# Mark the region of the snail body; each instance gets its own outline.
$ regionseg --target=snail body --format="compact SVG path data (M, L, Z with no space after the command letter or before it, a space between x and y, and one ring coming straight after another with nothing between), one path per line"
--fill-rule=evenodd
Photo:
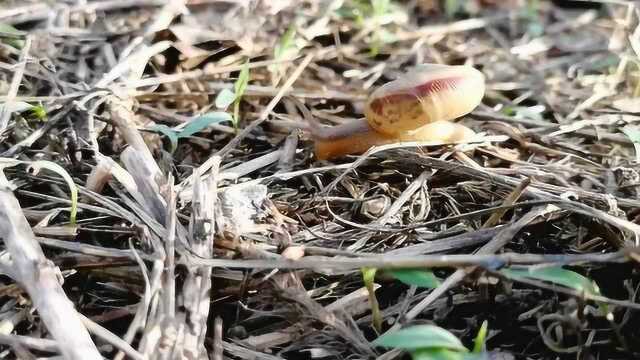
M334 127L322 127L312 122L310 128L311 134L315 141L315 151L317 159L328 159L350 154L361 153L374 146L398 142L419 141L459 142L476 135L471 129L450 121L469 113L481 102L485 89L484 75L473 67L432 64L422 64L396 79L378 88L370 95L365 108L365 118Z

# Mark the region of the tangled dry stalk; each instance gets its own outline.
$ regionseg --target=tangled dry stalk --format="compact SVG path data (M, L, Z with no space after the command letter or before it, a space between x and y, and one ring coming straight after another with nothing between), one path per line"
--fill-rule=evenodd
M408 286L383 274L374 286L385 333L414 324L435 323L470 343L482 320L489 320L488 348L503 358L619 359L640 357L637 253L640 231L640 9L635 1L559 2L466 0L446 1L248 0L244 1L175 0L29 1L5 0L0 7L0 166L0 235L3 241L0 328L1 357L30 359L58 354L70 359L202 359L399 358L403 353L373 347L372 307L359 269L432 268L442 282L435 290ZM360 117L368 92L414 65L427 62L474 65L487 76L487 93L481 106L461 121L484 136L466 144L439 146L409 143L387 145L332 162L316 160L296 101L301 101L324 124L339 124ZM602 293L593 295L535 280L509 281L499 271L512 265L565 265L599 284ZM231 113L238 102L238 124L211 120L222 112ZM249 73L247 89L237 98L243 70ZM237 97L224 106L215 106L225 91ZM596 314L593 304L609 304L607 317ZM77 222L72 215L74 189L79 193ZM37 175L26 171L36 164L49 164ZM460 5L456 12L444 12L445 6Z

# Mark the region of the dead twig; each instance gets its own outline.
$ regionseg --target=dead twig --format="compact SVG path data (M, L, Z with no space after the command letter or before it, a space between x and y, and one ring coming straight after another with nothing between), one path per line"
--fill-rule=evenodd
M2 108L2 111L0 115L0 137L4 137L10 118L13 114L12 107L14 103L14 100L18 93L19 88L21 84L25 69L29 52L31 47L32 38L31 36L27 36L19 58L19 62L15 66L8 94Z
M30 226L22 213L20 205L12 192L10 184L3 174L0 174L0 230L5 245L11 256L11 268L16 281L25 288L48 330L57 342L60 352L68 359L102 359L87 330L81 321L80 315L75 310L72 303L66 296L61 286L61 275L58 269L47 259L36 241Z

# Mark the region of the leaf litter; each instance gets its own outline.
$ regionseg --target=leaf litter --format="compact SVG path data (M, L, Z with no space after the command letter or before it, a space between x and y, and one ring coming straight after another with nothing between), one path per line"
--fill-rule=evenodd
M389 339L413 327L446 335L458 348L485 348L491 358L593 358L624 359L640 357L637 250L640 234L640 177L638 139L640 92L640 9L636 2L440 1L287 0L215 1L159 0L56 2L7 0L0 6L0 150L5 164L51 162L66 175L29 173L19 166L3 166L2 183L4 250L0 263L3 273L1 357L41 357L59 353L72 359L80 349L109 358L309 359L402 358L405 352L375 346L377 339ZM459 121L485 136L481 141L455 145L394 144L329 162L316 160L298 100L325 126L361 119L368 93L421 63L469 64L487 76L487 92L480 107ZM76 319L66 336L51 318L68 315ZM52 299L71 299L75 311L46 302L55 286L61 286ZM484 321L488 323L484 347L473 342ZM71 202L70 179L78 193ZM65 280L50 287L43 281Z

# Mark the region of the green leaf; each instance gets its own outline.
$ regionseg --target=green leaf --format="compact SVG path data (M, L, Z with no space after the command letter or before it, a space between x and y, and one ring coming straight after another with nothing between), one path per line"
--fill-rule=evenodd
M373 342L373 345L394 348L398 348L406 350L414 350L434 348L454 350L464 352L468 351L457 337L445 329L432 325L419 325L402 329L398 331L382 335Z
M237 99L241 98L244 94L245 91L248 84L249 76L249 66L248 68L249 61L247 60L244 65L239 74L238 78L235 83L234 86L236 96L236 100Z
M153 131L158 132L166 136L170 140L171 146L171 150L172 154L176 149L178 144L178 134L176 131L169 127L165 125L161 124L157 124L147 129Z
M47 114L46 108L42 105L37 105L30 109L29 111L33 116L39 120L46 120Z
M599 289L596 283L589 279L573 271L564 269L561 267L530 267L522 269L504 269L499 271L508 278L516 280L527 278L550 282L570 288L574 289L581 292L583 291L590 294L595 295L599 295Z
M414 285L419 287L428 288L435 288L439 286L440 282L438 278L434 275L432 271L428 270L420 269L395 269L393 270L389 270L389 273L395 278L405 284L410 285Z
M511 116L516 114L516 110L514 107L510 106L504 106L501 110L502 113L508 116Z
M174 129L162 124L157 124L148 128L148 130L160 133L166 136L169 140L171 144L171 154L176 150L179 138L189 137L196 133L201 131L211 125L226 121L232 121L231 115L225 112L211 112L191 119L182 130L174 130Z
M235 101L236 97L236 95L232 90L225 88L220 91L216 97L215 102L216 109L217 108L223 110L225 109Z
M11 25L4 23L0 23L0 38L2 38L4 43L17 49L21 49L24 45L24 40L20 39L26 35L26 33L17 29Z
M180 138L192 136L194 134L199 132L213 124L220 123L226 121L233 121L230 114L223 112L212 112L194 118L188 122L188 123L182 130L178 132L177 136Z
M475 339L474 340L474 344L473 353L480 353L484 351L487 333L488 333L488 323L485 319L482 324L480 329Z
M239 76L234 85L235 92L236 96L234 103L234 107L233 124L236 129L238 127L239 119L239 109L240 101L247 87L249 78L249 69L248 65L250 60L247 60L244 65L240 72Z

